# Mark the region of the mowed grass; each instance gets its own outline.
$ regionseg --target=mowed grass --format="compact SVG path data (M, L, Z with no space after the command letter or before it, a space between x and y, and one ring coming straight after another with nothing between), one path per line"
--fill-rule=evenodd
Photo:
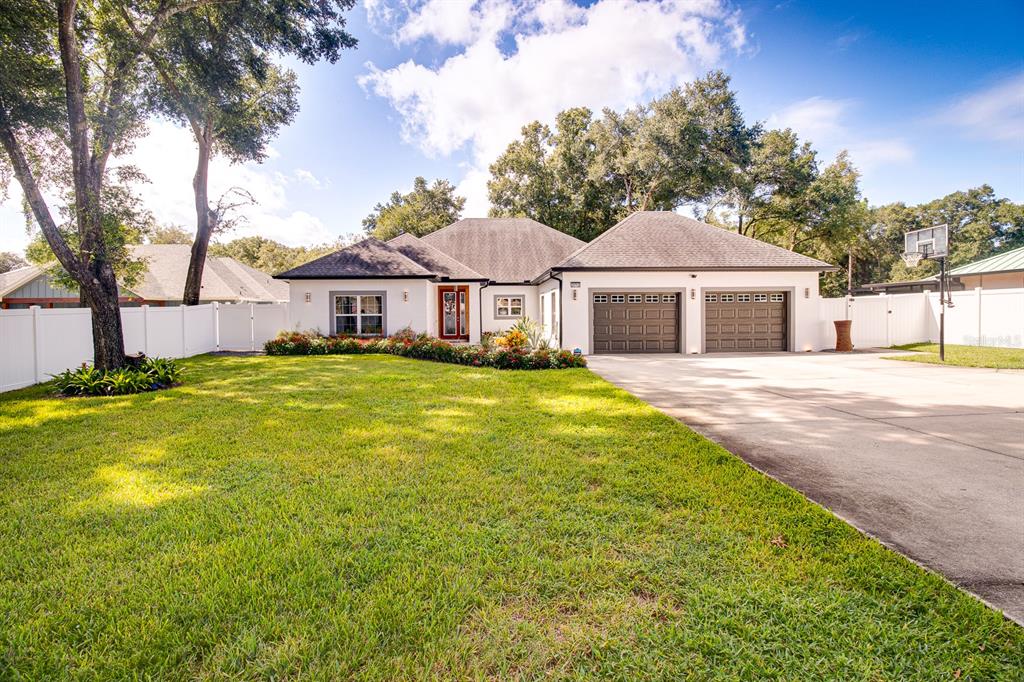
M954 345L947 344L945 348L945 363L939 360L939 345L930 343L916 343L892 347L897 350L916 351L915 355L888 356L887 359L965 367L976 367L1006 369L1024 369L1024 349Z
M187 362L187 385L170 391L110 399L57 399L42 386L0 396L0 678L306 679L541 678L681 679L1019 679L1024 666L1024 630L960 591L875 543L790 489L753 471L732 455L587 371L503 372L384 357L200 357Z

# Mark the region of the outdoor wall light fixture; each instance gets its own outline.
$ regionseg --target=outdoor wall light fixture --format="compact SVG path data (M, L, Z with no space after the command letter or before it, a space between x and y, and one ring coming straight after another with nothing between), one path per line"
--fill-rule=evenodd
M408 302L409 298L409 294L408 290L403 290L403 295L402 293L403 301L404 302Z
M804 292L805 299L809 299L809 294L810 292L809 287L805 287Z
M574 288L570 291L572 291L572 300L574 301L578 299L578 289Z
M690 296L691 300L695 300L696 294L696 290L695 288L691 288L690 292Z
M305 302L310 304L311 300L311 292L306 291L308 292L305 292Z

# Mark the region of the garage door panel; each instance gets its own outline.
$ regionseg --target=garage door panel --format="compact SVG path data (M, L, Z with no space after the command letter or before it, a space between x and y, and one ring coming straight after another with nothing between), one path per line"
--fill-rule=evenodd
M744 292L740 291L720 292L708 291L704 297L704 324L705 348L706 352L785 351L788 347L787 292Z
M633 292L625 291L592 294L591 301L593 316L593 353L634 353L679 352L679 309L681 298L678 293Z

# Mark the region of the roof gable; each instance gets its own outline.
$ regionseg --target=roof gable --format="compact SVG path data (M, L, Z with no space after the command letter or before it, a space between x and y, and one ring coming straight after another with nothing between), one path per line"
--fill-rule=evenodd
M486 280L486 277L411 234L403 233L385 243L421 265L432 272L449 280Z
M989 273L1020 271L1024 270L1024 246L955 268L949 271L949 274L954 276Z
M633 213L558 264L555 269L723 269L788 269L831 270L833 266L815 259L671 212L647 211Z
M419 239L496 283L528 283L586 243L578 239L528 218L470 218L460 220L440 230L423 236Z
M0 297L6 296L38 277L45 274L40 268L34 265L27 265L4 273L0 273Z
M369 236L362 241L277 275L277 279L346 279L369 278L404 278L433 277L434 273L387 244Z

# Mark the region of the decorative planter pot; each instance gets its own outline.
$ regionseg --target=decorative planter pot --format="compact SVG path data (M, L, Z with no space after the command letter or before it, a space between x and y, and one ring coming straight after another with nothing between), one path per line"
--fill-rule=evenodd
M838 352L848 352L853 351L851 332L852 320L835 320L834 323L836 331L836 345L835 350Z

